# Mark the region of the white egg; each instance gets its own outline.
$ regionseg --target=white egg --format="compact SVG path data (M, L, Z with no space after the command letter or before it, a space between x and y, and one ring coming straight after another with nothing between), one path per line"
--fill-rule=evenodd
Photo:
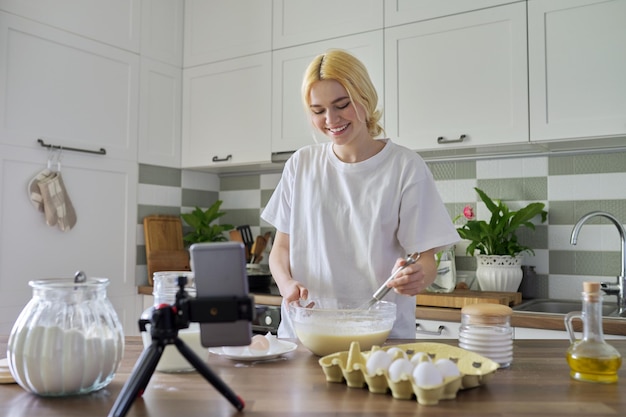
M397 347L391 347L391 348L387 350L387 354L391 357L394 358L398 356L395 355L400 355L397 357L400 357L407 358L407 356L405 352L401 349Z
M425 388L439 385L443 383L443 378L440 372L436 366L432 362L428 362L424 361L419 363L415 368L413 372L413 377L417 386L423 388Z
M415 365L423 361L429 361L430 363L430 358L427 353L423 352L416 352L411 358L411 362Z
M408 359L404 358L398 358L391 363L388 370L389 376L392 381L399 381L403 375L411 376L413 372L414 366Z
M457 365L449 359L442 358L436 361L435 365L439 370L444 378L449 377L456 377L460 375L460 372Z
M369 375L374 375L378 371L384 370L388 370L389 367L392 361L392 357L382 350L378 350L371 353L366 363L366 369Z

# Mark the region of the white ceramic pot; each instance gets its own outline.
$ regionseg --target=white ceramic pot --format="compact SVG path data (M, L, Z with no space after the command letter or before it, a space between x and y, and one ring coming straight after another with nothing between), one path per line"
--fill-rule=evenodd
M521 254L514 257L506 255L476 255L477 263L476 278L482 291L516 292L520 285L523 275L521 267L523 257Z

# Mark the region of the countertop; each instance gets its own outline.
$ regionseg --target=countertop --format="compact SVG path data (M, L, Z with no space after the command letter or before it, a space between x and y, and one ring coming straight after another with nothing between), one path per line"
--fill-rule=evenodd
M177 374L154 373L143 396L135 400L126 416L182 416L186 417L203 416L305 416L318 417L342 415L361 416L505 416L509 417L536 416L591 416L597 417L622 415L626 414L626 368L622 366L617 384L604 385L580 382L571 379L564 355L569 343L563 340L515 340L514 345L514 361L510 368L498 370L486 385L458 392L456 399L440 401L438 405L425 406L418 404L416 400L396 400L389 394L372 394L365 388L349 388L343 383L327 383L317 358L300 345L296 351L285 355L286 360L252 364L240 363L210 354L209 365L246 403L245 409L240 413L197 373ZM110 385L98 392L83 396L59 398L46 398L30 394L17 385L0 385L0 416L81 416L107 416L141 351L142 345L139 337L127 337L124 359L116 376ZM626 341L611 341L624 358L626 354ZM7 336L0 336L0 355L5 356ZM396 340L403 343L416 341Z

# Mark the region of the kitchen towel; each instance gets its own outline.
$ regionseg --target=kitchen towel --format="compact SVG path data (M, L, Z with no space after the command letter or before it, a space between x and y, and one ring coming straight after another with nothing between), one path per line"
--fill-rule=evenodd
M57 172L37 183L41 193L46 221L49 226L57 225L62 231L69 231L76 224L77 218L74 208L68 195L60 172Z

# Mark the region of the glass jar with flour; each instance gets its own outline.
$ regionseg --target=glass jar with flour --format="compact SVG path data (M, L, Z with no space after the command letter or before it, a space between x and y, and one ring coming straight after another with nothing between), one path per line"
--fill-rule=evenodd
M32 298L21 312L12 329L8 342L7 353L10 370L17 383L25 389L41 396L63 396L89 393L107 386L113 378L122 358L124 349L124 337L122 327L117 315L105 292L110 280L103 278L88 278L78 272L75 279L42 279L29 282L33 292Z

